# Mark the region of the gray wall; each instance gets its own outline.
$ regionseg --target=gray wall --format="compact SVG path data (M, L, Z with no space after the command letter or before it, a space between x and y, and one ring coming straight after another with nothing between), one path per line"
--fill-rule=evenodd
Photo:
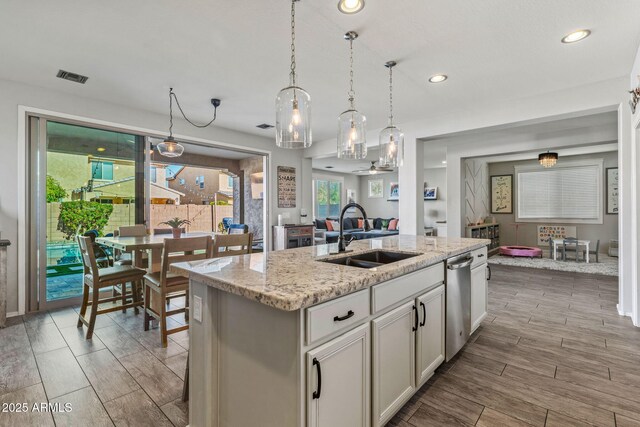
M390 194L390 182L398 182L398 172L393 173L362 176L359 177L360 183L358 198L359 203L364 207L369 217L373 218L377 217L384 218L399 218L399 201L387 201ZM368 198L368 181L382 178L383 182L383 198ZM399 191L402 192L402 187Z
M424 201L424 225L426 226L435 227L437 221L447 220L446 207L447 193L446 172L446 168L430 168L424 170L424 180L429 187L437 187L437 200Z
M518 230L518 245L537 246L537 225L557 225L576 226L576 237L594 242L600 238L600 253L607 253L610 239L618 239L618 215L606 215L606 200L602 200L605 211L603 215L603 224L544 223L530 223L522 222ZM510 224L515 223L515 214L492 214L500 225L501 245L516 245L515 227ZM618 152L608 152L577 156L571 156L559 159L559 163L563 160L573 160L604 159L604 168L618 167ZM539 163L535 160L528 161L489 163L489 175L514 174L514 166L519 165L534 165ZM606 184L606 179L603 175L603 188ZM606 197L606 188L604 188L604 197Z

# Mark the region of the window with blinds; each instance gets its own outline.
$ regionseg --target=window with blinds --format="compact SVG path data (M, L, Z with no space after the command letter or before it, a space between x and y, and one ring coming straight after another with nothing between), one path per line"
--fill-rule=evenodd
M516 167L516 201L517 208L516 221L533 222L547 222L554 219L560 222L593 223L602 223L602 182L603 168L602 161L589 163L585 162L577 164L566 164L547 169L539 167Z

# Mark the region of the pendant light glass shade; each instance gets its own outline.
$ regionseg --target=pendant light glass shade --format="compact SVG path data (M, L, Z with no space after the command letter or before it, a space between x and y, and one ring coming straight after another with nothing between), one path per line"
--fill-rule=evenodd
M394 61L388 61L385 65L389 70L389 125L381 131L379 135L379 165L382 167L388 167L393 168L402 166L404 154L404 135L393 123L393 87L392 68L398 64Z
M393 168L402 166L404 154L404 135L398 128L393 125L389 125L380 132L379 139L380 154L379 161L379 165Z
M349 31L344 36L345 40L349 41L350 45L350 88L348 94L348 99L350 108L341 114L338 118L337 153L337 158L361 160L367 157L366 130L366 116L355 109L355 94L353 80L353 42L359 35L353 31Z
M305 148L312 146L312 134L310 125L311 107L309 94L304 90L295 86L290 86L281 90L278 94L276 100L276 142L278 147L290 149Z
M361 113L354 109L350 109L342 113L338 118L338 158L349 159L363 159L367 156L366 133L366 117Z
M184 147L180 144L176 142L172 136L166 138L163 142L157 145L157 151L162 155L166 157L178 157L182 155L184 151Z
M282 148L291 149L306 148L312 146L311 117L311 112L310 95L303 89L297 86L296 81L295 36L295 4L297 0L292 0L291 5L291 47L290 85L279 92L276 98L276 145Z

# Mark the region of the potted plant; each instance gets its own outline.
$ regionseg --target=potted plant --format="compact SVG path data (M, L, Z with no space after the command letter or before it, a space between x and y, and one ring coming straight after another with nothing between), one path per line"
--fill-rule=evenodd
M181 227L184 225L190 225L190 221L185 219L180 219L179 217L175 217L167 221L159 223L159 225L167 225L172 228L172 232L173 238L181 238Z

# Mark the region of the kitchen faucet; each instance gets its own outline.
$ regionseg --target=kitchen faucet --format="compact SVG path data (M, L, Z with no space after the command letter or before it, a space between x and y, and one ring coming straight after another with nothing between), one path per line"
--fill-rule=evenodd
M363 207L353 201L344 206L341 212L339 219L340 230L339 234L338 245L338 252L345 252L347 247L355 237L352 235L348 236L348 240L345 240L344 235L344 226L343 222L344 216L347 210L352 207L356 208L362 212L364 219L364 230L369 231L369 227L367 219L367 215Z

